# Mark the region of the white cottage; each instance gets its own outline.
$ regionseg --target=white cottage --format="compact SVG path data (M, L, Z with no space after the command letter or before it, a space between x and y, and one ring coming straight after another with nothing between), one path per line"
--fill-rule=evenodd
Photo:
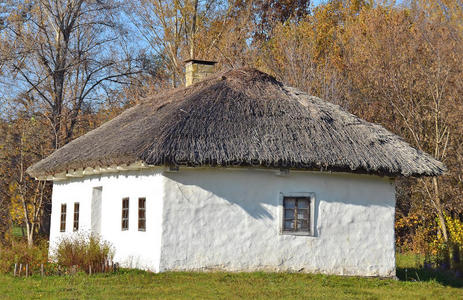
M399 176L437 176L446 170L443 164L414 148L382 127L362 120L337 106L284 85L267 74L251 69L234 70L202 78L212 67L211 62L191 61L187 65L188 81L197 83L150 97L98 128L64 146L29 169L29 173L39 179L53 181L52 211L50 241L51 249L62 236L81 231L93 231L112 243L116 250L115 260L126 266L161 272L170 270L291 271L386 277L395 275L394 223L395 199L394 177Z

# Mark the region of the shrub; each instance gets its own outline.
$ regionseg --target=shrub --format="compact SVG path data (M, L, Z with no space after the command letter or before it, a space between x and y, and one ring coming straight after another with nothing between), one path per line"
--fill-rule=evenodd
M78 234L72 236L63 238L57 246L54 255L54 257L58 265L66 268L69 270L77 269L74 271L82 270L89 273L91 267L91 272L104 272L108 265L112 263L114 252L113 248L109 242L102 240L99 236L92 234Z
M448 241L445 241L441 234L433 241L430 244L430 252L433 256L428 256L426 260L427 264L437 266L441 268L455 270L459 275L463 274L463 223L459 219L455 219L445 215L445 220L448 231Z
M31 247L28 247L27 242L22 240L18 241L13 240L10 245L4 246L0 246L0 273L7 273L12 272L15 264L22 264L23 266L28 265L30 273L39 272L42 264L46 264L48 260L48 243L44 241L41 241Z

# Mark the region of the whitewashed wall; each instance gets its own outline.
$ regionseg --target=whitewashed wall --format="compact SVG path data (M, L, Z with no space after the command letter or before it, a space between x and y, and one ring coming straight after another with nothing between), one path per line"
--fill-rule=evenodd
M159 271L176 270L215 270L246 271L259 270L282 271L297 271L336 274L371 276L395 276L394 223L395 191L392 180L375 176L313 172L292 172L285 176L278 176L276 171L252 169L196 169L181 168L179 172L163 172L159 169L147 170L115 175L105 175L54 183L53 204L50 241L52 246L64 234L59 232L60 203L68 203L66 234L72 232L73 202L80 201L80 229L85 230L90 228L90 207L93 187L103 186L102 236L116 247L116 260L127 266ZM280 235L280 219L279 198L281 193L315 192L315 237ZM137 228L138 215L138 197L147 197L147 232L139 232ZM130 197L130 223L128 231L121 231L122 197Z
M284 270L349 275L376 276L395 276L394 221L395 189L391 180L374 176L311 172L292 172L287 176L277 176L275 171L260 170L182 169L177 173L165 173L163 224L160 271L179 270L216 269L235 271L268 270L280 271ZM315 212L316 237L283 235L279 231L280 221L279 192L314 192L316 197Z
M72 234L74 206L74 202L80 202L80 217L79 232L90 232L90 224L92 191L94 187L102 186L102 207L101 234L102 238L112 243L115 248L115 260L119 262L124 266L137 268L148 269L155 271L159 270L161 232L162 200L163 189L161 171L155 169L147 171L139 172L133 171L125 174L101 175L84 178L79 178L55 182L53 187L51 228L50 237L50 251L52 255L54 247L61 237ZM138 197L146 197L146 232L138 231ZM122 197L129 197L129 228L126 232L121 230L122 204ZM62 202L67 204L66 233L60 233L60 212Z

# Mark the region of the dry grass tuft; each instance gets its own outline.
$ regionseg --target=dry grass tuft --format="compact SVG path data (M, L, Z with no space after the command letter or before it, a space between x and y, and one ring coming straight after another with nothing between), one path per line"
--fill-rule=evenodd
M59 243L55 251L54 257L58 265L64 267L69 270L73 268L77 268L77 270L82 270L88 273L104 272L106 269L110 269L109 267L112 263L114 252L113 248L109 242L102 240L99 236L92 234L82 234L76 234L70 237L63 238Z

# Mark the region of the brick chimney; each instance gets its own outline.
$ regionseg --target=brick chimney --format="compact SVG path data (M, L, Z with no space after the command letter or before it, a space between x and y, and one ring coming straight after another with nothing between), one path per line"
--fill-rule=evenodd
M208 76L214 73L214 65L218 62L212 61L208 61L193 59L185 60L186 86L189 86L197 82L201 81Z

